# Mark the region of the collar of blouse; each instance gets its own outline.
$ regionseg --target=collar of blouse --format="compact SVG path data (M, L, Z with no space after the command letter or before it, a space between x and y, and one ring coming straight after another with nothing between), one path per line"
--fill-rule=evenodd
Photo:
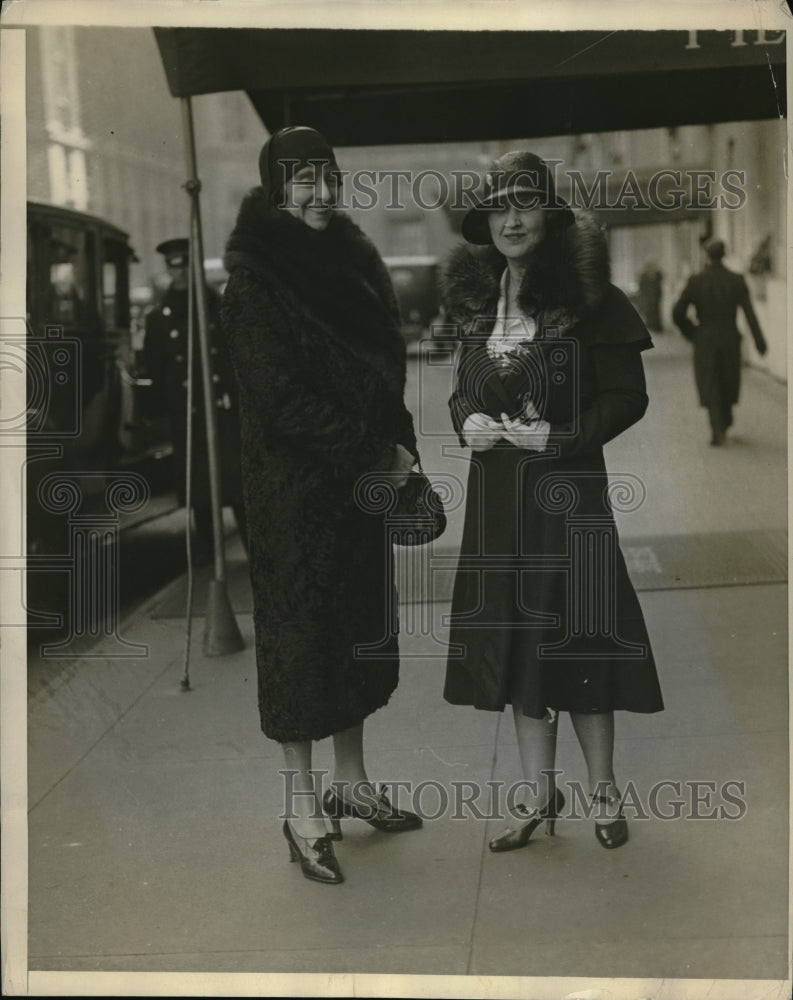
M534 317L526 315L516 305L510 306L507 314L507 305L509 289L509 269L505 268L500 281L500 291L497 306L496 319L487 344L488 353L494 358L500 358L505 354L515 349L520 343L532 340L536 333L536 321Z

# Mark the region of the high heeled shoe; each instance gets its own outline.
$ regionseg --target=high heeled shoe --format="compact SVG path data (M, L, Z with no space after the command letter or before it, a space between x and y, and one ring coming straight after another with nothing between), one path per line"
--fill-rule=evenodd
M291 862L300 862L303 875L308 879L322 883L337 884L343 882L344 878L335 855L330 835L328 834L314 840L297 835L293 831L286 819L283 825L283 832L289 846ZM298 841L302 841L304 847L299 846Z
M606 849L616 849L628 841L628 827L627 822L622 813L621 796L595 795L591 800L609 805L619 804L617 817L608 823L595 823L595 834L599 843Z
M546 834L554 837L556 820L565 803L564 797L560 789L556 788L553 795L543 809L530 811L524 805L520 804L515 807L515 812L524 817L526 821L516 828L509 828L490 840L488 847L491 852L503 852L525 847L534 831L544 820L546 824Z
M331 824L332 831L328 836L333 840L342 840L342 834L340 820L345 817L362 819L376 829L384 832L393 833L417 829L423 825L420 816L406 810L397 809L389 800L383 791L369 802L354 804L348 802L330 786L323 797L323 808Z

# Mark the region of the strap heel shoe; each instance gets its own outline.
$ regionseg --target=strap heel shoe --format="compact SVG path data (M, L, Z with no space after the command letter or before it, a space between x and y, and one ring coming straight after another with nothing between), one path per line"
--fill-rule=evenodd
M593 801L613 806L618 803L619 807L617 817L609 823L595 823L595 834L599 843L606 849L615 849L626 843L628 839L628 825L622 813L621 796L612 796L598 795L593 797Z
M323 797L323 807L332 827L332 831L328 836L334 840L341 840L342 836L340 820L345 817L362 819L374 828L383 832L394 833L416 829L422 826L422 819L412 812L398 809L391 803L384 792L369 800L356 804L349 803L330 786Z
M490 851L496 853L515 850L526 846L534 830L544 821L546 822L546 835L555 836L555 822L564 806L565 801L562 792L557 788L549 801L542 810L529 810L521 804L515 807L515 812L526 819L518 828L508 828L490 841L488 846Z
M308 879L322 883L335 884L343 882L344 878L335 855L330 835L311 840L295 834L286 819L283 825L283 833L288 843L291 862L300 862L303 875Z

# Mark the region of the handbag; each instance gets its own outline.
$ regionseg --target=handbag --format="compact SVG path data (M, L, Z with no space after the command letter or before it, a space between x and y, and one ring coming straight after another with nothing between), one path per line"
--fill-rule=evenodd
M445 530L447 523L443 500L424 472L419 462L418 469L411 470L405 483L399 490L396 505L387 518L390 536L395 544L406 546L413 546L425 544L438 538Z

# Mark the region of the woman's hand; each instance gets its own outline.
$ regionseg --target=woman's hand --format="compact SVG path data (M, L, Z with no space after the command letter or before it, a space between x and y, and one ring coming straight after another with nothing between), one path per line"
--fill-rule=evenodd
M501 418L503 426L503 437L515 446L530 451L541 452L546 449L551 426L547 421L540 419L539 415L533 405L529 402L526 407L527 419L511 419L507 414L502 413Z
M415 455L398 442L395 447L393 463L390 472L393 474L389 478L397 488L400 488L406 483L409 473L416 461Z
M468 416L463 425L462 432L465 442L473 451L485 451L490 449L504 436L502 424L496 420L483 413L475 413Z

